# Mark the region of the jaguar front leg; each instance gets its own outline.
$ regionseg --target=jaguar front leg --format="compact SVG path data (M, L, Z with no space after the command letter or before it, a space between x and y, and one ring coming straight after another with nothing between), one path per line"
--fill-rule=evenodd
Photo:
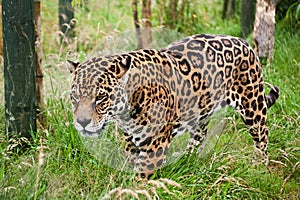
M194 124L195 125L190 128L189 129L190 135L190 139L186 149L190 152L194 152L194 150L200 147L200 146L203 142L207 134L208 128L209 119L208 118L198 122L200 123L195 122ZM201 152L203 148L202 146L202 148L197 150L199 152Z
M127 157L127 161L132 164L134 164L136 160L139 155L140 151L138 147L132 142L133 136L131 135L127 135L129 134L124 133L125 137L125 145L124 149L126 157Z
M157 169L161 168L166 161L166 158L167 152L169 148L172 137L171 133L173 125L164 125L161 129L159 133L159 134L152 136L145 145L140 148L140 151L138 156L135 162L135 170L138 174L138 178L141 179L148 179L154 174Z

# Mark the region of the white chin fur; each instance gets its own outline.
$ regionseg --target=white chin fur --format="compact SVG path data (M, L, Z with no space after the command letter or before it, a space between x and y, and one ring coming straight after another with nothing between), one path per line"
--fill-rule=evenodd
M81 135L81 136L86 137L97 138L101 135L100 134L99 132L94 132L84 131L80 131Z

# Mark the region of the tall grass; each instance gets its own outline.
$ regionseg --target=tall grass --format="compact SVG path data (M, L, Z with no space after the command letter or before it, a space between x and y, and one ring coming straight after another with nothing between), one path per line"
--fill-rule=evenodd
M102 1L90 0L88 6L90 10L77 8L76 13L76 35L75 42L62 46L59 42L59 35L57 25L57 3L53 1L42 1L43 32L43 67L45 75L45 107L43 111L46 120L41 124L28 151L18 154L13 147L13 143L9 143L4 130L4 121L0 121L0 199L153 199L157 198L164 199L300 199L300 113L300 61L299 34L293 34L280 25L276 28L274 61L263 67L264 76L266 81L277 85L280 89L281 95L276 104L268 110L270 136L269 149L270 163L268 167L252 164L253 141L239 116L230 109L227 115L225 127L213 151L205 157L201 158L197 154L183 155L156 173L153 180L149 182L136 182L134 173L120 171L106 165L90 153L83 144L78 134L72 125L72 110L69 99L69 92L70 75L63 65L67 58L82 60L94 50L103 37L133 28L133 23L129 1ZM214 0L209 3L201 1L198 5L202 12L203 18L201 32L229 34L237 36L240 32L238 18L227 21L221 21L221 1ZM4 108L1 103L0 110L0 117L4 119Z

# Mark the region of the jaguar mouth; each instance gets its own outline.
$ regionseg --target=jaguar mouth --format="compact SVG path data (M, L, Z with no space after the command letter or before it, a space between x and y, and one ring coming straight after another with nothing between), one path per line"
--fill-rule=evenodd
M80 131L81 135L84 137L93 137L95 138L100 137L101 133L105 128L108 123L106 121L101 127L101 128L94 130L96 131L91 131L84 129Z

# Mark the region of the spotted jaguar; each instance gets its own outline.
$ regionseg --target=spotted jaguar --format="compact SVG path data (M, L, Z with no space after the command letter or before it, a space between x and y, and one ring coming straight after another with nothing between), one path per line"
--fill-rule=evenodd
M188 148L192 149L200 145L207 133L208 120L212 113L226 106L231 106L239 113L254 140L255 147L262 156L263 162L268 159L267 150L268 146L267 109L273 105L279 96L279 88L271 85L270 93L265 96L265 90L261 65L258 57L246 41L236 37L221 35L199 34L175 42L162 49L143 49L115 55L94 57L82 63L68 61L68 67L72 75L72 80L70 97L74 108L74 127L84 136L98 137L108 122L113 121L124 131L125 152L130 162L134 163L134 168L140 177L147 179L158 169L162 167L166 160L166 154L173 138L189 131L190 137Z

